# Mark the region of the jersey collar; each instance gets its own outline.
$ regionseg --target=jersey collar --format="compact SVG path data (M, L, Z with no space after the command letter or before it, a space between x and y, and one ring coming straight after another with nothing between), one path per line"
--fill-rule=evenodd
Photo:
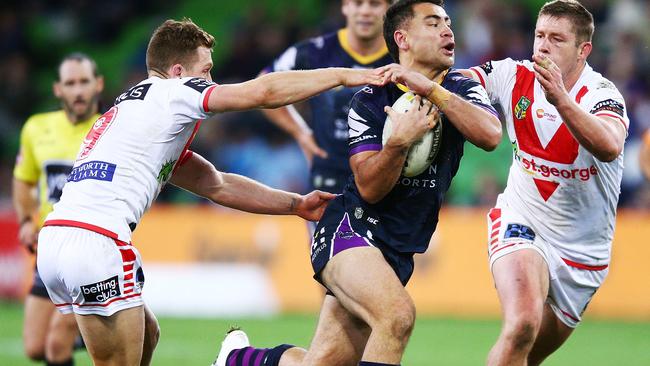
M346 28L338 30L337 34L339 42L344 51L357 62L363 65L366 65L376 61L383 57L388 53L388 49L385 45L378 51L372 54L364 56L353 50L350 45L348 41Z

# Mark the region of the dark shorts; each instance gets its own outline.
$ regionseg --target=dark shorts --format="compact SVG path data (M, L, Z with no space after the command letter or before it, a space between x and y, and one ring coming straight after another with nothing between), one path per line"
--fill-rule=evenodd
M413 253L406 253L398 252L382 241L374 239L371 232L366 228L355 222L354 214L348 214L342 204L342 198L340 195L329 204L314 233L310 250L311 260L315 279L326 287L322 282L321 273L330 259L339 253L351 248L372 246L378 248L403 285L407 284L414 270Z
M32 295L49 299L49 296L45 286L39 274L37 266L34 267L33 283L29 293Z

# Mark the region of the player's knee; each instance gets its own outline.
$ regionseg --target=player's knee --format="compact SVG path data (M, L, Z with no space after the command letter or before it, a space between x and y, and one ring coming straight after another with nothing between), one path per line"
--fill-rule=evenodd
M145 337L148 339L148 343L154 348L157 344L160 338L160 332L161 332L159 324L156 322L152 322L152 324L151 324L146 327L145 326L146 333Z
M32 361L41 361L45 359L45 349L44 344L40 343L25 341L24 348L25 355Z
M540 325L540 321L533 317L520 316L508 324L505 330L505 334L509 343L516 349L523 349L532 347L536 338Z
M415 307L413 303L410 299L405 299L405 301L401 301L393 305L387 314L391 315L385 317L385 325L390 335L397 339L406 341L408 339L413 329L415 321L416 313Z
M74 338L69 339L58 336L52 336L48 338L46 345L46 350L47 360L52 361L65 360L70 358L72 354L74 345Z

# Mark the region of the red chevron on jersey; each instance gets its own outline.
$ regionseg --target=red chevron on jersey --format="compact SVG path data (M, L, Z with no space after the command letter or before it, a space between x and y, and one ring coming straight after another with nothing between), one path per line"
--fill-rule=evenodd
M574 162L578 156L579 144L571 134L565 124L561 124L553 137L544 148L536 131L532 113L516 113L515 110L522 96L527 98L532 106L534 99L534 90L535 76L533 72L521 65L517 65L516 81L512 96L512 104L514 121L514 127L520 150L537 157L550 161L565 164L570 164ZM522 118L517 118L518 114Z

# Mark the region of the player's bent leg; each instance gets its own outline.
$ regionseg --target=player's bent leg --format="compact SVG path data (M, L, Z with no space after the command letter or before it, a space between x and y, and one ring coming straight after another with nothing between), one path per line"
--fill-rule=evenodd
M49 297L43 297L30 294L25 298L24 309L23 334L24 349L26 356L35 361L41 360L45 360L45 348L47 332L51 317L56 312L55 307Z
M350 248L341 252L330 259L322 272L323 283L330 289L345 309L362 320L370 326L371 332L362 357L363 361L367 361L395 365L399 364L415 323L415 305L392 268L386 261L381 251L373 246Z
M145 366L150 365L152 359L153 353L159 340L160 336L160 329L159 324L156 317L153 312L152 312L145 303L144 308L144 339L143 346L142 357L140 365Z
M545 260L539 252L531 248L517 250L497 259L492 266L492 271L494 280L504 317L501 332L497 341L488 355L488 365L524 365L541 326L544 308L549 286L549 278L548 267Z
M572 333L574 328L572 328L563 323L555 314L549 304L546 304L544 308L544 313L540 329L528 358L528 366L533 366L540 365L546 358L560 347L569 337Z
M345 365L356 366L362 358L370 333L370 327L362 320L345 309L336 297L329 295L325 295L316 331L311 343L309 350L303 357L300 363L285 362L285 355L281 361L280 366L303 365L312 365L317 366L324 365ZM287 360L291 357L293 362L298 358L290 355L286 352Z
M73 353L75 340L79 333L74 314L63 314L56 311L52 316L48 331L46 342L46 354L45 358L48 363L59 364L67 364L72 362Z
M361 358L370 330L366 324L343 308L335 297L327 295L324 299L316 331L308 351L299 347L284 345L269 349L263 349L250 347L248 339L243 331L237 330L229 333L223 343L218 357L213 365L218 366L230 365L239 366L319 366L342 365L356 366Z
M109 316L75 314L78 325L87 347L89 353L95 366L111 366L115 365L132 366L140 365L143 352L145 325L145 316L144 305L138 306L119 311Z

